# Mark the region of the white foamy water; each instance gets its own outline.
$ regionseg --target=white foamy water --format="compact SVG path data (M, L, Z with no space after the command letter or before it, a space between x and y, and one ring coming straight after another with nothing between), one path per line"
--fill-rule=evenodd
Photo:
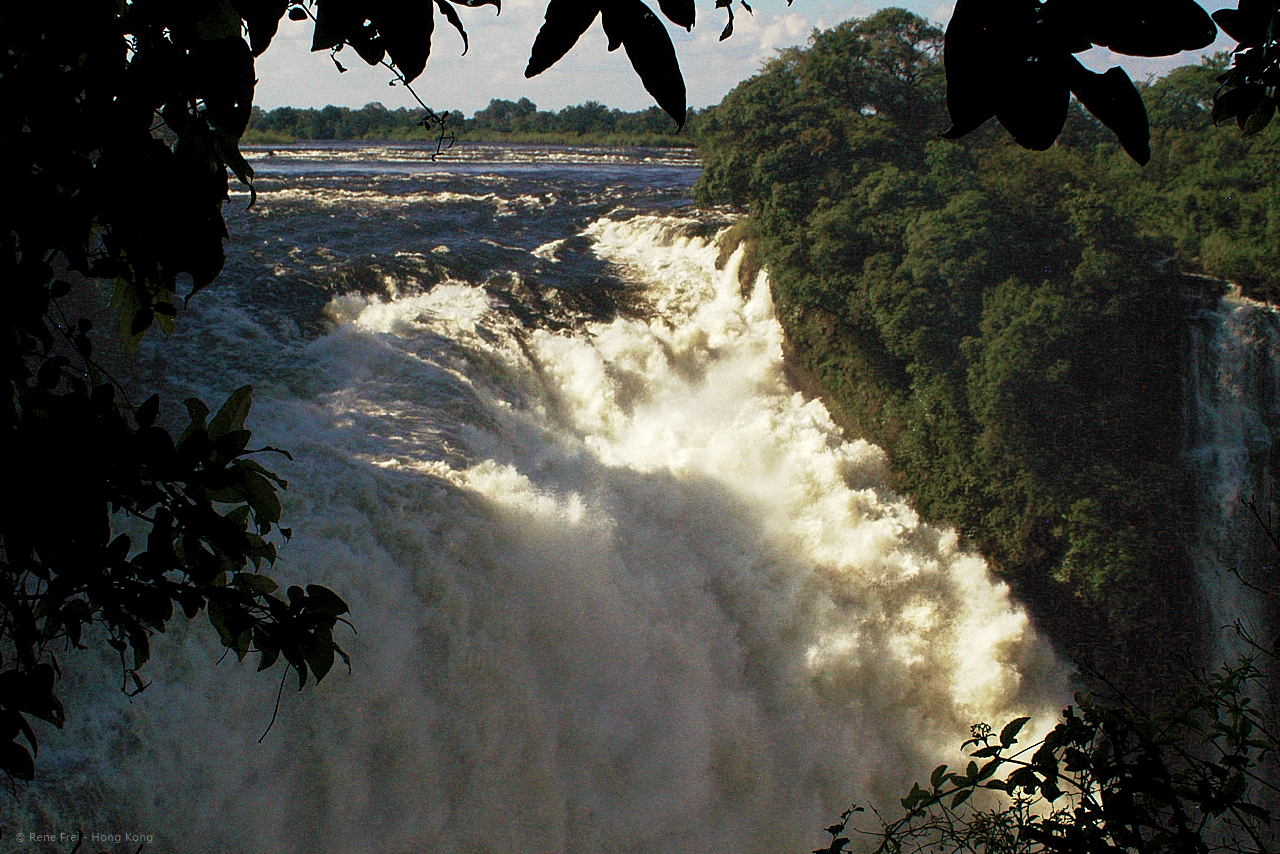
M1063 670L979 558L958 548L954 533L929 526L885 486L884 453L863 441L844 441L819 402L803 400L783 379L780 338L763 277L745 299L737 283L737 258L715 271L715 249L676 218L637 217L625 223L600 220L588 230L598 252L643 288L647 319L618 319L569 333L525 329L484 289L459 281L388 301L349 295L329 304L334 329L306 345L261 325L226 293L212 295L188 317L170 360L175 386L216 398L247 378L264 373L250 425L258 441L291 449L297 462L272 461L290 481L285 521L297 531L273 573L281 581L327 583L348 600L359 635L338 631L355 664L300 694L287 690L278 722L260 746L279 679L224 662L203 619L156 640L151 689L130 703L116 691L110 664L71 691L69 728L40 754L51 789L29 789L24 808L29 826L155 834L155 850L194 852L804 852L825 841L821 830L854 798L890 805L939 761L954 761L969 724L1035 714L1043 731L1066 697Z

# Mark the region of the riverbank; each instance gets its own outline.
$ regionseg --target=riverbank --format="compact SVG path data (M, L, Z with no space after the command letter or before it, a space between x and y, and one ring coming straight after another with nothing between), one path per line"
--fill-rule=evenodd
M694 138L667 134L590 133L584 134L516 132L508 133L496 132L486 133L466 132L452 135L455 142L502 144L524 144L589 147L650 147L697 148ZM347 141L390 144L407 142L430 143L440 139L439 133L416 129L399 132L368 135L341 140L321 140L268 130L264 131L250 129L242 137L242 145L280 145L297 143Z

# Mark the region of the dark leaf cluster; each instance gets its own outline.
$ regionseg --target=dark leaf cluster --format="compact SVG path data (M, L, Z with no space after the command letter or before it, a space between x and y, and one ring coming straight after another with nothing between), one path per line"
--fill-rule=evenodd
M276 546L267 538L280 522L281 507L277 491L285 482L252 458L273 448L249 449L250 432L243 426L252 400L249 386L237 390L213 416L200 400L187 400L189 422L177 441L156 423L159 399L154 396L136 408L131 419L117 404L112 384L93 385L73 375L58 385L48 371L22 399L24 417L4 436L4 458L42 461L23 483L23 496L0 521L5 557L0 582L0 714L5 728L1 768L14 779L31 779L38 742L27 716L61 726L65 718L56 691L59 647L84 648L88 624L97 623L106 631L106 643L118 652L128 691L135 693L147 687L139 672L151 655L151 640L180 611L188 620L205 611L224 645L242 659L250 652L260 653L260 670L282 657L297 674L300 690L310 672L318 682L344 652L332 641L335 624L349 609L339 596L321 586L289 587L287 599L276 595L277 583L262 571L276 562Z
M1280 5L1272 0L1241 0L1237 9L1223 9L1214 13L1213 18L1221 29L1238 42L1232 67L1217 78L1220 85L1214 104L1213 117L1215 122L1234 118L1245 136L1254 135L1266 127L1275 115L1277 100L1277 87L1280 83L1280 31L1276 28Z
M1041 741L1021 750L1014 747L1028 717L1011 720L995 740L990 733L964 743L972 759L960 773L939 764L926 787L917 783L901 801L902 815L874 830L858 831L877 839L876 852L924 851L959 846L973 851L1036 854L1071 854L1100 851L1199 854L1211 851L1269 851L1271 812L1263 803L1274 758L1275 742L1251 700L1260 676L1250 657L1203 679L1153 713L1123 701L1103 703L1085 695L1064 710L1060 721ZM998 793L994 808L975 805L981 790Z
M655 13L639 0L549 0L545 21L533 45L525 76L529 78L538 75L557 62L571 49L585 31L599 18L607 38L609 52L623 47L632 66L655 101L682 127L685 121L686 110L685 87L673 44L664 26ZM660 8L664 16L677 25L692 29L695 18L694 0L662 0Z
M93 324L66 311L96 296L98 282L108 282L124 348L132 350L151 327L173 330L184 285L187 298L212 282L223 267L228 172L250 186L254 175L237 147L251 114L255 56L267 47L288 4L242 0L99 2L0 5L0 99L5 105L0 142L10 168L14 202L0 211L0 274L7 296L0 364L8 394L0 413L0 451L14 500L0 525L0 718L4 725L1 768L15 780L32 777L37 743L33 719L61 726L65 718L57 692L60 652L92 642L86 627L97 623L122 661L128 691L141 691L152 638L180 611L187 619L207 612L225 644L241 655L256 649L266 662L282 655L301 678L326 673L334 655L333 628L344 607L336 595L316 588L282 600L269 594L275 583L256 572L275 562L282 480L254 459L245 422L251 397L248 387L236 392L213 416L199 400L186 401L190 424L176 437L161 425L158 397L135 406L96 359Z
M943 135L957 140L995 117L1021 146L1036 150L1048 149L1062 132L1071 96L1115 134L1127 153L1140 164L1151 159L1148 118L1139 92L1122 69L1114 66L1101 75L1086 68L1074 55L1100 45L1120 54L1162 57L1211 45L1219 27L1238 42L1232 67L1220 76L1213 112L1214 122L1234 118L1246 136L1262 131L1274 116L1280 72L1280 40L1275 25L1280 4L1272 0L1241 0L1238 9L1222 9L1210 16L1195 0L1169 0L1160 4L1142 0L1042 0L959 0L946 32L947 103L952 125Z

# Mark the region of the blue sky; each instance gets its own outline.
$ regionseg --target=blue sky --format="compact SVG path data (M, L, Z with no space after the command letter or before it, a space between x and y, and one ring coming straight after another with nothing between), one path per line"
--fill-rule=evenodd
M458 8L470 38L470 52L461 57L461 37L438 16L431 59L413 87L432 109L462 110L467 115L485 107L493 97L514 100L527 96L542 109L555 109L592 100L630 111L652 105L621 49L608 54L598 20L564 59L534 80L524 80L523 69L545 11L545 0L504 0L502 14L495 17L493 7ZM726 42L717 41L726 16L708 0L700 0L697 23L691 33L669 24L687 85L689 106L702 107L717 103L735 84L751 75L780 49L804 43L814 28L828 28L852 17L863 17L887 5L899 5L944 26L955 4L943 0L908 0L894 4L849 0L795 0L789 8L783 0L750 0L754 16L737 6L734 33ZM388 107L415 106L412 97L402 89L388 86L390 75L385 68L367 66L349 48L338 57L349 70L339 75L326 52L310 53L311 22L296 23L285 19L271 48L256 63L259 80L255 102L265 110L279 106L318 107L328 104L356 107L378 100ZM1084 58L1096 70L1122 63L1136 79L1197 60L1200 52L1156 60L1115 57L1097 48ZM1211 10L1235 3L1213 0L1203 4ZM1212 50L1233 46L1222 36Z

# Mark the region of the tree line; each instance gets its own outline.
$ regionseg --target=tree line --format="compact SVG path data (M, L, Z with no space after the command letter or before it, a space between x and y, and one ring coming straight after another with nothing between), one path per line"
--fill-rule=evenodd
M540 110L528 97L517 100L492 99L487 107L466 118L453 110L445 114L444 130L460 140L478 141L592 143L675 146L693 146L700 113L695 109L686 112L686 126L681 130L666 112L656 106L630 113L592 101L554 111ZM330 105L319 109L282 107L267 111L254 107L243 140L247 143L281 143L299 140L383 140L387 141L436 140L440 129L421 125L422 110L401 107L392 111L376 101L358 109Z

